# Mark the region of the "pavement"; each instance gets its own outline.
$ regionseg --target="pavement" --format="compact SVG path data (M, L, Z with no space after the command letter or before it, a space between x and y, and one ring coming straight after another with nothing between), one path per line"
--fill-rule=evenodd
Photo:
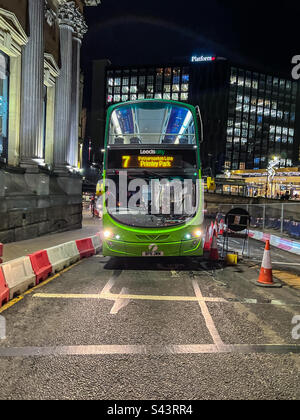
M282 289L263 289L256 286L260 265L258 261L263 251L257 242L253 241L252 259L243 259L238 266L225 268L221 264L211 265L206 258L196 259L163 258L159 259L128 259L106 258L100 255L84 260L21 297L17 302L0 313L6 320L6 339L0 341L0 399L52 399L151 400L256 399L300 399L300 340L291 334L296 327L291 321L300 314L300 290L284 283ZM278 266L278 272L285 272L284 262L290 262L289 268L296 277L292 263L297 264L290 254L276 249L276 259L284 265ZM236 250L242 244L232 243Z
M83 218L82 229L78 229L59 233L54 233L35 238L28 240L6 244L4 244L4 252L3 263L17 258L22 257L40 250L45 249L71 241L92 236L99 232L101 225L100 219L92 217L89 211L85 210L83 213Z

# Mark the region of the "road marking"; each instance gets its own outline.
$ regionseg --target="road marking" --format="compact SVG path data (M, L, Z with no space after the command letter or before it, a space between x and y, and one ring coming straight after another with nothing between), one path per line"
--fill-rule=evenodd
M229 353L252 354L256 353L277 354L288 354L292 353L296 354L300 354L300 345L273 345L269 344L263 345L229 345L223 344L222 346L212 345L134 345L98 345L76 346L30 347L14 347L6 348L0 347L0 358L22 357L73 356L81 356L122 355L160 355L193 354L206 354Z
M110 314L116 315L119 311L125 307L130 303L130 299L124 299L122 295L128 295L129 290L126 288L122 288L118 299L116 299L114 304L110 312Z
M106 293L104 294L54 294L38 293L32 296L36 298L53 299L99 299L116 300L120 299L131 300L142 300L165 301L173 301L196 302L200 301L198 297L190 296L163 296L149 295L117 294ZM222 298L203 298L202 301L217 302L226 303L226 300Z
M205 320L206 325L214 342L218 349L225 345L224 344L218 332L211 315L206 304L198 283L195 279L192 283L201 311L203 316Z
M102 290L100 294L101 295L103 295L108 294L114 285L115 284L115 280L112 276L112 278L110 278Z
M276 262L272 261L272 264L289 265L287 266L300 266L300 263L286 262Z
M292 302L288 303L278 300L271 300L245 299L247 298L239 299L231 299L208 297L203 297L203 298L191 296L166 296L144 295L140 295L126 294L121 292L123 294L113 294L109 293L101 294L55 294L37 293L33 296L34 298L49 299L75 299L73 300L91 299L102 300L100 299L116 301L117 300L138 300L161 301L188 302L197 302L201 301L205 302L231 304L235 303L246 304L266 305L285 306L300 306L300 302Z
M300 277L291 273L277 270L273 270L273 275L278 279L282 281L292 287L300 290Z
M85 260L80 260L69 267L58 273L53 276L45 281L34 287L25 292L16 298L10 301L1 308L0 309L0 313L2 313L16 304L20 301L24 299L24 297L30 294L51 282L62 275L63 274L69 271L75 267L83 262Z

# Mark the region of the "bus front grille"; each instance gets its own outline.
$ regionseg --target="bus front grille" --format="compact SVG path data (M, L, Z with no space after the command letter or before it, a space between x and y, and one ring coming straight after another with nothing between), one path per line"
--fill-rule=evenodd
M139 240L148 242L149 241L164 241L168 239L169 237L169 235L136 235Z

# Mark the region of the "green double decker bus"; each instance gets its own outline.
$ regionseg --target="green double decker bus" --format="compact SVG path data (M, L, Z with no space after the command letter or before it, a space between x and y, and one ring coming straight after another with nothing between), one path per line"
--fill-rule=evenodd
M203 196L201 176L200 147L202 132L201 116L199 109L184 103L162 100L143 100L113 105L108 109L106 127L102 185L103 211L103 255L117 257L158 257L203 256Z

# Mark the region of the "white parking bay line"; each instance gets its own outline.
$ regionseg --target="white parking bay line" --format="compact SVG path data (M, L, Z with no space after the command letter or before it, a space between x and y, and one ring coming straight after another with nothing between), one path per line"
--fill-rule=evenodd
M0 358L17 357L46 357L53 356L57 357L66 356L90 356L113 355L143 355L147 356L151 355L202 354L232 353L249 354L261 353L272 354L300 354L300 345L272 345L268 344L260 345L228 345L218 346L209 344L199 345L191 345L186 345L96 345L74 346L37 347L14 347L6 348L0 347Z
M214 343L217 347L219 351L220 350L225 346L218 332L211 315L206 304L198 283L196 280L193 280L193 287L203 316L205 320L206 325L214 342Z

